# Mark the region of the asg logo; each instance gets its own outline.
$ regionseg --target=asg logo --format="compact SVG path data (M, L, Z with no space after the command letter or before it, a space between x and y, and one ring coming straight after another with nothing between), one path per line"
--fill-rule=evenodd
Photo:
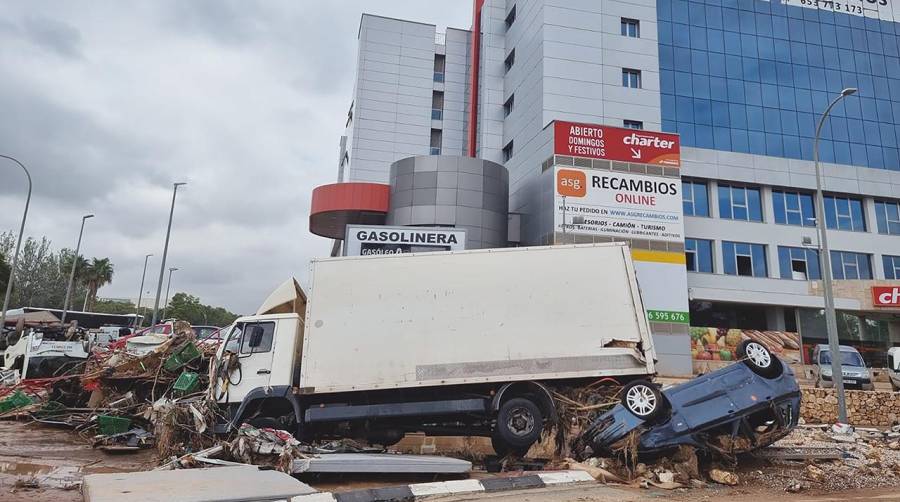
M900 287L882 286L877 286L872 288L873 305L876 307L900 307Z
M587 183L586 174L582 171L567 169L562 169L557 172L557 193L562 196L579 197L585 197L587 190Z

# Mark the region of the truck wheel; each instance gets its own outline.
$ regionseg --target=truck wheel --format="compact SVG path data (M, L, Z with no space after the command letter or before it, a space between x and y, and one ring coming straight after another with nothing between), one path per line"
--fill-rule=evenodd
M648 381L638 380L628 384L621 390L621 401L623 406L630 412L637 417L645 421L651 421L661 416L666 407L665 401L663 395L657 387Z
M284 429L283 425L277 419L270 417L257 417L247 421L250 425L258 429L262 429L267 428L278 430Z
M737 356L755 373L765 378L775 378L781 375L783 368L781 361L776 357L762 344L753 340L746 340L737 347Z
M504 456L504 452L524 456L534 443L538 441L543 430L544 420L540 408L531 400L524 398L513 398L502 404L497 417L497 425L492 440L492 444L498 455Z

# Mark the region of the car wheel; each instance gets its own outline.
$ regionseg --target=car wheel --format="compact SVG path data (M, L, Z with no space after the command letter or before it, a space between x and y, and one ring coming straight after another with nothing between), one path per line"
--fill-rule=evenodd
M498 455L503 456L503 451L521 456L525 455L534 443L538 441L543 430L544 420L540 408L531 400L524 398L513 398L502 404L497 417L497 425L491 440Z
M661 416L666 407L664 398L658 387L646 381L640 380L629 383L623 388L621 394L621 400L622 404L626 409L637 417L647 421L653 420Z
M780 376L783 371L783 367L781 361L775 356L762 344L753 340L746 340L738 346L737 351L738 358L744 362L752 371L765 378L774 378Z

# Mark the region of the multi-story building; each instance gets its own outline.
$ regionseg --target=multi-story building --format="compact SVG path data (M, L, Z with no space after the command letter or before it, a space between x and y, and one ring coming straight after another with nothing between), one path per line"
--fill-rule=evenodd
M836 105L822 127L819 155L822 162L825 210L842 343L858 346L871 364L884 366L886 348L900 343L900 295L890 288L900 287L900 20L895 20L890 0L853 0L846 2L787 0L475 0L473 29L436 32L436 26L364 14L360 28L357 78L342 145L339 180L349 185L394 184L404 175L393 163L411 156L468 156L503 165L508 173L510 246L609 240L611 234L587 229L583 219L568 220L566 196L558 186L561 166L590 173L630 173L660 182L679 177L682 204L677 227L669 237L628 237L634 248L684 256L660 261L684 264L691 326L799 333L805 348L825 341L815 190L817 186L813 158L817 120L844 88L859 89ZM577 156L560 149L560 133L570 123L673 133L680 137L680 160L645 164L638 149L630 160L593 152ZM444 221L433 212L419 220L391 216L392 200L386 195L375 205L349 203L335 220L340 204L314 199L313 232L339 238L341 225L383 213L392 224L467 226L458 213ZM685 321L666 318L653 323L664 372L689 371L691 352L702 352ZM416 192L418 167L411 168L410 205L418 198L440 210L440 187L432 194L428 181ZM326 212L330 217L331 233L318 228ZM679 289L682 279L672 274L669 289ZM685 308L664 307L667 316Z

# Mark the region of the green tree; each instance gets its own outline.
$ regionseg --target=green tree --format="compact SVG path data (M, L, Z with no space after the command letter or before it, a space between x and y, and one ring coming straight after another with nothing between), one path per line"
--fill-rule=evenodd
M194 325L211 325L223 327L232 323L238 316L221 307L214 307L202 304L199 298L182 292L178 292L172 297L166 309L166 317L184 320Z
M92 311L96 303L98 290L103 286L111 282L114 274L114 267L108 258L93 258L83 275L82 279L87 288L87 292L85 306L85 311Z
M122 315L135 313L136 307L131 301L123 301L99 299L95 303L92 312L110 314L115 314Z
M6 288L7 287L10 274L10 267L6 260L4 253L0 253L0 294L5 294Z

